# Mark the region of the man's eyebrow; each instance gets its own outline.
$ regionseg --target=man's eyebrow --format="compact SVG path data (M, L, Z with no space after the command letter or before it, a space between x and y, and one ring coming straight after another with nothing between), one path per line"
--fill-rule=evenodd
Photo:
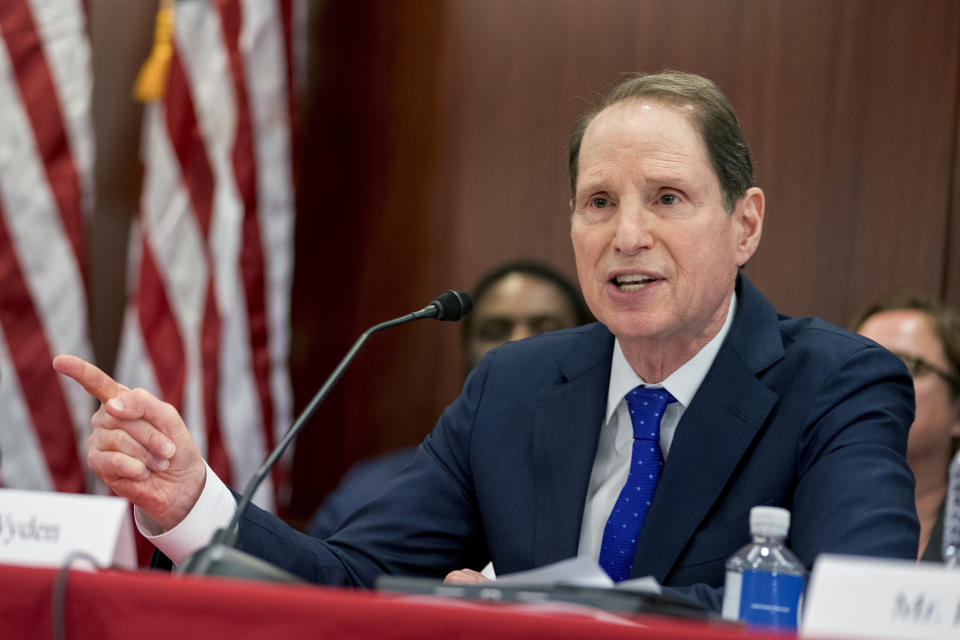
M578 189L581 187L594 187L599 184L605 185L609 183L609 179L603 176L583 174L578 181Z
M604 192L608 192L614 188L609 179L598 176L591 178L586 176L578 182L577 188L574 196L575 198L595 193Z
M645 181L658 184L665 183L683 184L686 185L696 182L696 176L690 171L688 167L678 166L671 168L662 168L654 170L649 170L645 172Z

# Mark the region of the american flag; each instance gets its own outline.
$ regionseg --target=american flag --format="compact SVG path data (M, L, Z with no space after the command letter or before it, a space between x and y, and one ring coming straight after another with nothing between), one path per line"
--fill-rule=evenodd
M287 368L294 204L292 143L295 62L302 59L304 0L187 0L176 3L160 97L144 106L141 156L144 172L139 214L131 233L126 310L115 377L127 385L149 389L179 409L215 471L228 482L243 485L289 423L292 403ZM79 386L57 377L50 364L54 354L65 352L91 359L86 296L85 218L93 209L90 47L83 0L1 0L0 5L0 326L0 465L7 486L68 491L101 490L84 472L83 455L94 403ZM256 495L259 505L277 507L277 475Z
M3 0L0 4L0 329L0 475L8 487L79 492L98 488L89 476L85 480L84 447L94 403L77 385L66 384L51 368L51 358L62 351L90 358L92 353L87 322L85 225L93 204L92 180L91 63L84 6L80 0Z
M144 387L178 408L214 471L227 482L243 486L289 424L292 400L287 370L294 211L292 155L294 24L302 24L294 0L212 0L176 2L164 97L146 104L141 144L144 173L139 216L131 235L126 312L115 377L130 387ZM262 486L255 499L262 507L275 509L280 477L276 475Z

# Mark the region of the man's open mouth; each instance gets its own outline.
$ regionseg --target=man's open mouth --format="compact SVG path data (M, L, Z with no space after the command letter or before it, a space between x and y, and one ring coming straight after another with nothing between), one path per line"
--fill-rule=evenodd
M614 277L612 281L621 291L636 291L641 289L653 282L659 281L657 277L641 274L625 274Z

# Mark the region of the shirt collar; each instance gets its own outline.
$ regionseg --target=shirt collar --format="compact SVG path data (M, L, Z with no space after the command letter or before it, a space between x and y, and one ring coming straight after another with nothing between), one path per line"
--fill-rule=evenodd
M682 365L659 384L647 385L657 388L664 388L685 408L689 405L715 359L724 340L729 332L737 306L737 294L733 291L726 318L719 332L689 360ZM606 424L610 421L618 405L629 391L641 384L647 384L632 368L625 358L618 338L614 345L606 411Z

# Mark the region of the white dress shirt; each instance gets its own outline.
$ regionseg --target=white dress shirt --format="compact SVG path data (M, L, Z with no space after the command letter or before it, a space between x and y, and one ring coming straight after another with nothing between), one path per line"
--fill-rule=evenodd
M633 430L624 398L627 392L644 382L633 370L624 357L619 342L615 341L605 418L592 471L582 523L578 555L598 559L605 524L627 477L632 450ZM180 564L185 557L206 545L218 529L227 525L235 512L237 504L232 492L208 466L204 488L196 504L187 516L173 529L165 531L138 507L135 511L135 519L139 531L176 564ZM665 388L678 401L667 406L661 424L661 445L665 461L678 423L685 409L690 403L715 358L724 339L729 331L736 308L736 296L734 292L723 328L698 353L659 384L649 386Z
M626 394L637 386L646 383L629 365L617 340L614 345L605 418L601 431L590 480L581 528L578 555L598 560L604 531L608 518L627 479L633 444L633 429L625 399ZM666 389L677 401L667 405L661 420L660 443L665 462L678 424L715 359L722 343L729 331L736 308L736 293L733 293L725 321L719 332L699 352L660 383L646 386Z

